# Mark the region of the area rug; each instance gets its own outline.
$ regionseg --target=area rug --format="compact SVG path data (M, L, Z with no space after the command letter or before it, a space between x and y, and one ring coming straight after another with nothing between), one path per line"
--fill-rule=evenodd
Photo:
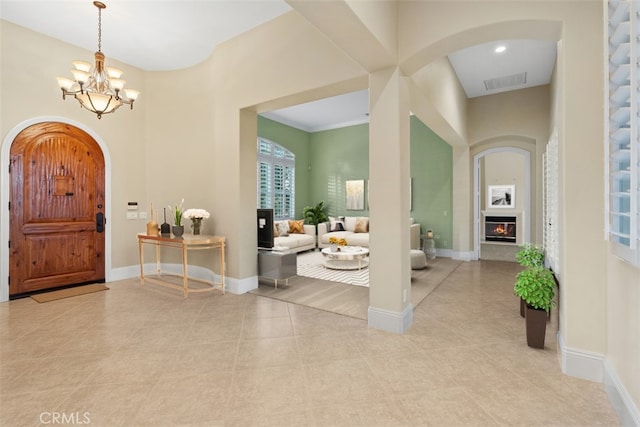
M344 283L357 286L369 287L369 269L365 268L358 270L338 270L325 268L323 265L323 255L317 251L300 253L297 258L297 275L300 276L336 282Z
M97 292L110 289L106 286L101 284L92 284L90 285L80 286L44 293L30 296L31 298L39 303L44 303L48 302L62 299L86 294Z

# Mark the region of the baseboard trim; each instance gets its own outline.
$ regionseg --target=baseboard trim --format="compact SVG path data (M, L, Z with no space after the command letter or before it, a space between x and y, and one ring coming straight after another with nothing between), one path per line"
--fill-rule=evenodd
M225 278L225 291L239 295L258 288L258 276L242 279L237 279L227 276ZM106 280L108 282L127 279L138 278L140 274L140 267L137 265L112 269ZM190 265L188 268L189 276L198 279L217 282L220 282L220 275L204 267ZM182 274L182 264L166 264L161 264L162 271L175 274ZM154 275L157 271L157 265L154 263L144 263L144 275Z
M557 338L560 354L561 369L564 374L575 377L595 382L603 382L604 375L603 371L604 361L604 356L601 354L573 348L567 347L564 343L561 333L557 332Z
M134 265L130 266L117 268L112 268L106 275L106 281L109 282L128 279L135 278L139 277L140 269L139 265ZM145 270L146 273L146 267Z
M459 260L468 261L477 260L477 255L476 257L473 251L451 251L451 258L455 260Z
M605 358L604 365L604 378L605 390L611 403L621 420L621 425L626 426L640 426L640 412L629 394L617 375L613 366Z
M413 321L413 307L410 303L402 312L395 312L381 309L369 306L368 311L368 326L373 328L395 333L399 333L401 334L408 330Z
M250 291L258 288L258 277L256 276L251 277L242 279L238 279L226 276L226 288L229 292L233 294L240 295L246 293Z

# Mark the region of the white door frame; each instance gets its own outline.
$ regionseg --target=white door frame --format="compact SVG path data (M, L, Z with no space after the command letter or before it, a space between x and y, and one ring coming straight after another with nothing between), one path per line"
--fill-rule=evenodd
M487 155L500 152L510 152L524 156L525 160L525 203L523 215L523 243L530 241L531 182L531 167L530 163L531 157L531 153L527 150L515 147L499 147L485 150L474 155L473 186L474 184L473 196L474 218L474 228L473 232L474 238L474 259L479 259L480 255L481 234L480 230L481 214L480 210L481 202L480 198L481 192L480 183L480 160Z
M5 137L0 148L0 238L0 302L5 302L9 300L9 256L10 252L9 245L9 214L8 207L11 182L9 172L10 148L17 135L27 127L44 122L57 122L69 124L81 129L91 136L98 144L102 151L105 163L105 216L109 221L111 217L111 161L107 146L102 138L95 132L84 124L64 117L46 116L25 120L13 128ZM111 227L107 225L105 239L105 280L109 282L111 274Z

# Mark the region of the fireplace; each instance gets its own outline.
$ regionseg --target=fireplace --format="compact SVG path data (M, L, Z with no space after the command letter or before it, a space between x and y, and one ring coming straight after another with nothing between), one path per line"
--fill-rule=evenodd
M516 243L516 216L485 216L485 241L499 242L512 243Z

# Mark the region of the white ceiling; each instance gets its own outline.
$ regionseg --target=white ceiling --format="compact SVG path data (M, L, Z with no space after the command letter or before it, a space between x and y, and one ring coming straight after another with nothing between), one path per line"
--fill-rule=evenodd
M286 2L279 0L202 0L194 1L162 0L153 2L141 0L110 0L105 2L107 7L102 13L102 51L109 57L148 71L181 69L197 64L209 57L216 45L291 10ZM503 40L471 47L452 54L449 58L468 97L480 96L549 83L556 56L556 43L531 40ZM97 50L97 30L98 10L90 0L0 0L0 18L92 51ZM261 114L266 117L311 132L368 122L368 94L366 90ZM492 83L512 83L514 74L521 77L526 73L526 83L486 91L485 80L497 79ZM507 50L499 55L493 51L498 44L504 44Z
M101 0L108 6L102 12L102 50L108 59L113 58L145 70L172 70L185 68L201 62L209 57L216 45L291 10L286 2L279 0L117 0ZM91 0L0 0L0 18L89 50L96 51L98 40L98 9Z

